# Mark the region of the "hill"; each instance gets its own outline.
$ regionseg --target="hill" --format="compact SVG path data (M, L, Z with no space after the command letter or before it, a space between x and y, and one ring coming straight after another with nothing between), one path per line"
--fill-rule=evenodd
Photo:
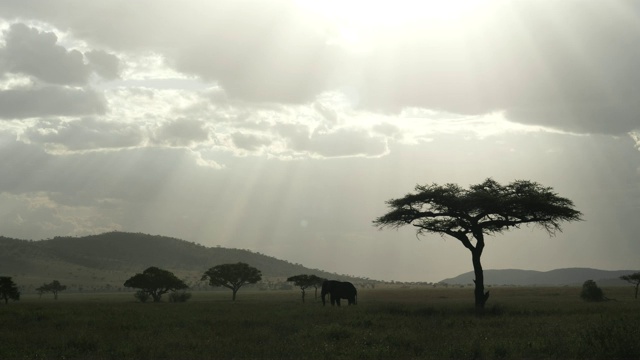
M600 285L612 286L617 285L627 285L628 283L619 279L620 276L638 272L638 270L620 270L612 271L587 268L564 268L543 272L539 271L511 269L493 270L484 270L485 285L492 285L547 286L576 285L581 285L587 280L593 280ZM473 282L474 276L473 272L468 272L452 278L445 279L440 282L444 283L458 285L465 285Z
M30 241L0 237L0 275L13 277L23 290L28 292L45 283L56 279L68 286L70 291L114 291L122 290L122 285L126 279L150 266L156 266L171 271L194 287L208 287L200 279L204 271L213 266L224 263L244 262L261 270L265 286L282 286L282 282L289 276L300 274L314 274L321 277L357 281L362 279L338 275L315 269L310 269L298 264L294 264L265 255L245 250L218 247L212 248L174 238L136 233L110 232L104 234L81 237L57 237L48 240Z

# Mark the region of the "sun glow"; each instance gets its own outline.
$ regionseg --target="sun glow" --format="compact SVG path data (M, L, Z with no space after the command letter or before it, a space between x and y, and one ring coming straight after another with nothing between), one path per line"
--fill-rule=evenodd
M409 0L298 0L298 4L305 10L322 19L336 28L339 35L346 43L356 43L389 31L395 32L404 28L408 28L415 24L435 28L442 27L463 28L489 9L496 1L486 0L425 0L421 1Z

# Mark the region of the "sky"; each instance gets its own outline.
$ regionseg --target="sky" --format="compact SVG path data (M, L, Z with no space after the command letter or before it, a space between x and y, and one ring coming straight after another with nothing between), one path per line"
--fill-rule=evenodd
M34 240L95 234L116 230L170 236L207 245L246 249L313 268L379 280L436 282L472 270L470 252L455 239L432 235L417 238L413 229L378 230L371 222L388 211L384 201L410 193L416 184L455 183L465 187L492 178L504 184L520 179L537 182L574 201L585 221L564 224L562 232L551 238L540 228L526 227L487 238L483 259L484 269L525 269L545 271L565 267L589 267L612 270L640 268L640 70L640 1L606 1L470 0L466 1L250 0L1 0L0 13L0 236Z

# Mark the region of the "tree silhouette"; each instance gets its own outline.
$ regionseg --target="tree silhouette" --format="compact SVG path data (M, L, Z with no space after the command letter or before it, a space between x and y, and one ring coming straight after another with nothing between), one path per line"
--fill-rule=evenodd
M318 288L321 288L323 283L326 279L324 278L319 277L315 275L310 275L310 278L311 276L313 281L314 281L312 285L314 288L315 289L314 298L317 299L317 292Z
M293 282L295 286L300 287L302 295L302 302L305 303L305 289L312 286L316 288L316 298L317 296L317 287L319 283L321 287L323 279L315 275L310 275L302 274L287 278L287 282Z
M604 294L602 290L598 287L595 281L591 280L586 280L583 284L582 290L580 295L583 300L588 301L601 301L605 300Z
M183 290L189 287L172 273L166 270L155 267L149 267L141 273L137 274L125 281L124 287L137 288L141 291L148 294L152 297L154 302L160 302L162 295L170 291Z
M235 301L237 292L243 285L256 283L261 280L261 272L257 269L245 263L239 262L234 264L223 264L215 266L207 270L200 280L204 281L208 280L210 286L223 286L232 290L232 300Z
M4 300L6 305L10 299L16 301L20 299L20 293L17 286L13 281L11 277L0 276L0 298Z
M640 286L640 272L637 272L637 273L626 275L621 276L620 279L624 280L634 285L635 285L635 297L637 300L638 296L638 289Z
M67 285L63 285L57 280L53 280L52 282L48 284L44 284L36 289L38 292L40 296L45 292L49 292L53 293L55 301L56 300L58 299L58 292L63 291L67 289Z
M565 221L574 221L581 220L581 212L575 210L571 200L558 196L551 188L542 186L534 182L523 180L518 180L504 186L490 178L481 183L464 189L455 184L436 185L417 185L414 193L408 194L401 198L390 200L386 202L391 211L372 222L381 229L386 227L397 228L411 224L417 228L417 237L426 233L436 233L453 237L471 252L475 278L475 306L482 310L489 296L489 292L484 293L484 279L481 258L485 245L485 236L503 232L512 228L518 228L523 224L531 224L541 226L552 237L557 231L561 231L560 222Z

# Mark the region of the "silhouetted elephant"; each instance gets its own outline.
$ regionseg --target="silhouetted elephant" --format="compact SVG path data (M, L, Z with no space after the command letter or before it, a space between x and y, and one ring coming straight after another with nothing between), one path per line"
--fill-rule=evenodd
M340 306L340 299L347 299L349 305L353 304L353 305L357 304L357 291L355 287L352 283L348 282L343 282L331 280L324 280L322 287L321 294L323 305L325 305L325 297L327 293L330 295L331 306L335 305Z

